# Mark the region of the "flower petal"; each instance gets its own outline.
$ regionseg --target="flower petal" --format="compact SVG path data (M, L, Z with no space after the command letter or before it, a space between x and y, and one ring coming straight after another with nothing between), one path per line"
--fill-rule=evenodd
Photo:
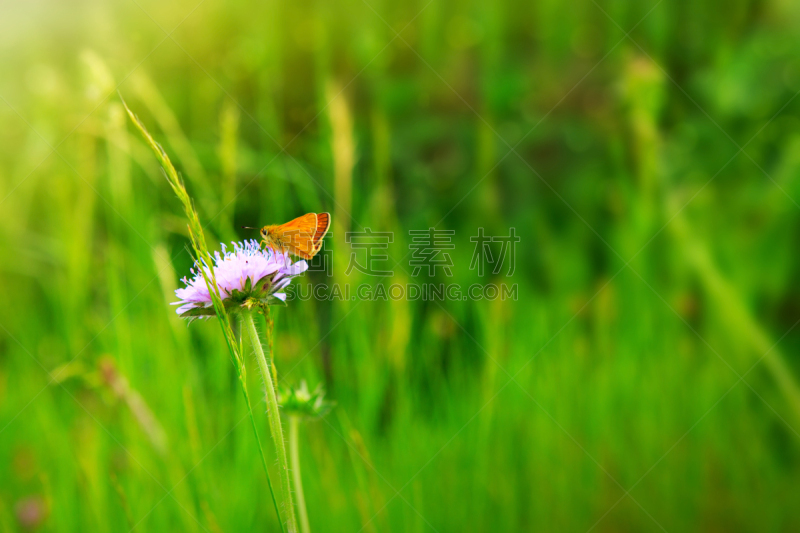
M203 275L210 277L212 267L217 290L221 296L226 307L236 306L247 298L254 296L263 301L267 301L271 295L282 301L286 301L286 294L279 292L290 284L293 277L308 270L308 264L303 260L292 263L288 255L276 253L269 249L262 250L258 241L252 240L231 243L232 248L222 244L221 251L214 252L214 265L210 268L204 263L199 262L191 269L192 279L183 278L184 287L175 290L175 294L179 301L169 304L181 306L175 311L188 318L213 315L211 295Z

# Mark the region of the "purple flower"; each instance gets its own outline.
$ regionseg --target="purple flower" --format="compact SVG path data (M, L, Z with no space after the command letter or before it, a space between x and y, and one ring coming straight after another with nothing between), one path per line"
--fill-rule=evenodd
M249 240L242 243L233 243L233 251L227 251L226 246L222 244L222 255L215 251L215 262L213 270L219 292L226 310L243 305L270 305L276 298L282 302L286 300L286 294L282 290L286 288L294 277L306 271L308 267L307 263L303 260L292 263L287 255L269 250L262 250L257 240ZM197 264L191 271L194 276L189 280L185 276L182 280L187 287L177 289L174 294L181 300L171 305L180 305L176 312L182 317L187 318L214 316L214 311L210 294L200 269L204 269L206 274L210 278L209 266Z

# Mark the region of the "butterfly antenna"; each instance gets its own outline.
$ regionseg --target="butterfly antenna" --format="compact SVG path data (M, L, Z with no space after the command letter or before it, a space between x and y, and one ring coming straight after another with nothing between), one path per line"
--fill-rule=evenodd
M245 229L257 230L259 228L251 227L243 226L240 228Z

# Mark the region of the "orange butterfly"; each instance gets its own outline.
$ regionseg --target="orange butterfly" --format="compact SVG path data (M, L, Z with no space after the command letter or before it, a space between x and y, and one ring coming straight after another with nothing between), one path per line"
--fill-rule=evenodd
M305 259L310 259L319 252L322 246L322 241L330 226L330 213L309 213L281 225L272 225L264 226L260 231L263 241L267 247L275 251L287 252Z

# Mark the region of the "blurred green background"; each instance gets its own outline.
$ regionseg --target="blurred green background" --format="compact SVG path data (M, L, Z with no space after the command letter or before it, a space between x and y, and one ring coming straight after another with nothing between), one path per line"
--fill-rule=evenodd
M0 47L0 520L2 531L278 531L240 391L217 323L184 324L167 304L191 265L181 207L121 107L117 89L182 170L211 244L251 236L238 226L281 222L313 209L332 212L333 282L410 283L409 229L454 229L453 279L437 274L431 282L518 284L518 301L296 301L274 313L277 373L283 383L324 383L337 409L300 430L303 475L312 531L795 531L800 529L800 397L798 393L800 169L800 4L786 0L678 1L395 2L363 0L276 2L39 1L1 4ZM365 228L394 232L391 280L344 273L350 253L343 233ZM480 277L469 266L479 226L491 235L519 234L514 274ZM257 419L265 443L269 432L261 400ZM261 385L251 359L250 387L256 399ZM331 283L321 273L310 273L300 284Z

